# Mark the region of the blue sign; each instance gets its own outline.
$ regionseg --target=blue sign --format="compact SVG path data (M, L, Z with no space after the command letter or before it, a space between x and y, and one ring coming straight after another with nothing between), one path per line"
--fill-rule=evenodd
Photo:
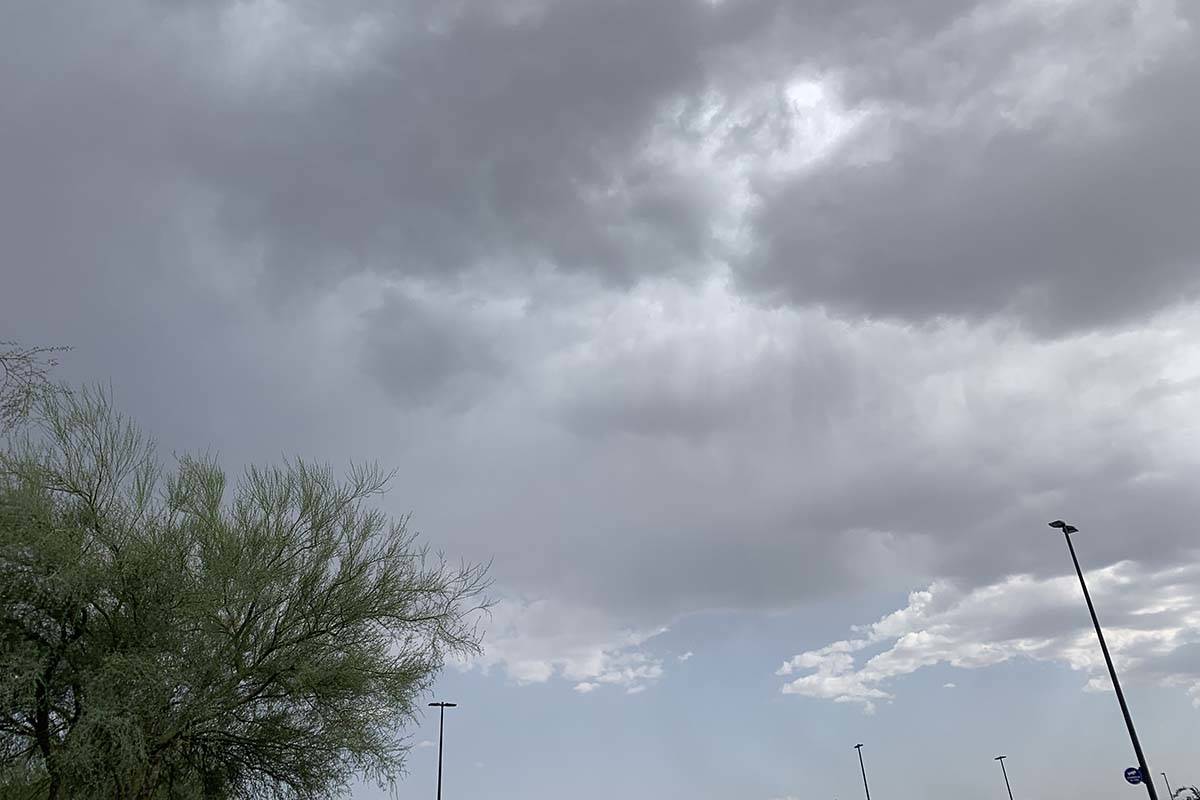
M1127 782L1135 785L1141 783L1143 779L1140 769L1137 767L1129 767L1124 772L1124 777Z

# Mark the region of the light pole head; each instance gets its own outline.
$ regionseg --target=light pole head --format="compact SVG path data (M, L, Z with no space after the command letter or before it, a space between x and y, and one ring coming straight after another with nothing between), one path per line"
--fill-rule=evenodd
M996 757L995 756L994 760L1001 761L1007 758L1007 756L1005 755L1001 755Z
M1064 534L1069 535L1078 531L1078 529L1062 520L1056 520L1049 523L1050 527L1062 530Z
M431 707L439 707L443 708L450 707L456 707L458 703L444 702L432 702L428 704Z
M859 744L856 744L854 749L861 749L864 745L861 743L857 743Z

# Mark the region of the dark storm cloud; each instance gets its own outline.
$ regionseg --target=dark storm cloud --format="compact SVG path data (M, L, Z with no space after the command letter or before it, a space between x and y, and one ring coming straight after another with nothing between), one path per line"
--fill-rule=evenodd
M645 155L646 136L668 102L697 95L715 80L719 58L743 59L781 16L770 2L711 5L696 0L572 2L534 4L524 15L504 14L502 5L352 3L337 11L317 4L113 4L101 14L89 5L26 8L7 48L10 155L21 182L49 193L44 205L27 205L29 222L82 203L79 215L146 199L162 214L213 217L219 230L238 244L260 248L268 265L282 276L271 288L304 285L369 267L443 275L483 261L545 261L565 270L594 271L621 282L703 261L710 252L710 217L721 200L704 181ZM820 31L830 10L818 8L803 24ZM867 16L874 26L896 19L876 8ZM821 51L805 28L803 47ZM86 260L86 254L56 254L56 259ZM954 4L924 4L944 12ZM114 192L123 202L103 203Z
M792 19L774 2L708 3L698 0L532 3L526 14L504 14L503 5L464 3L456 13L439 14L417 5L395 13L364 5L363 18L383 28L358 68L348 68L344 78L326 77L298 92L292 85L256 84L213 104L214 120L193 138L185 158L194 179L216 194L220 221L228 234L263 244L269 264L287 276L311 267L318 274L368 268L444 275L481 262L546 262L563 271L592 273L624 285L656 272L691 271L715 255L711 224L727 200L704 177L646 154L649 134L671 102L691 102L716 85L736 95L752 81L779 81L808 60L823 66L847 45L832 31L849 31L860 16L866 26L853 39L863 45L898 23L912 36L925 35L963 9L961 3L923 2L901 18L878 2L857 11L838 5L818 5ZM740 68L761 55L764 38L776 55L771 72Z
M822 302L852 315L881 316L920 321L943 316L977 318L1009 313L1042 330L1122 323L1197 294L1200 284L1200 162L1193 149L1200 135L1200 52L1192 29L1157 52L1138 55L1127 84L1109 88L1104 70L1089 67L1043 102L1050 106L1027 123L1006 118L1004 80L1038 81L1038 71L1008 75L1023 48L1049 72L1063 67L1060 60L1130 59L1130 52L1108 52L1111 47L1138 48L1127 4L1106 3L1099 9L1110 12L1098 45L1068 35L1052 53L1039 38L1018 38L996 64L992 25L957 37L957 47L897 56L892 81L872 81L874 66L847 65L847 82L864 102L878 104L887 156L868 158L851 145L839 156L764 189L764 205L756 220L760 248L745 283L790 303ZM1085 24L1094 14L1086 9L1067 16ZM1020 29L1057 42L1051 31ZM1098 35L1086 24L1078 36Z
M306 281L366 268L445 275L481 262L548 261L562 269L594 271L626 283L645 270L668 270L702 258L706 248L706 188L639 156L645 133L665 97L697 89L705 76L701 54L714 32L704 5L690 0L660 2L554 3L514 21L485 5L470 4L431 33L423 30L421 10L394 13L368 8L362 21L382 29L363 46L362 63L320 76L298 89L291 80L261 82L251 73L243 86L215 99L211 122L190 134L180 160L192 179L215 194L220 226L232 237L262 245L268 265L286 277L313 271Z
M708 190L665 165L639 158L645 132L666 96L694 90L703 80L702 51L717 31L704 3L671 0L659 3L553 3L514 22L490 4L466 4L455 14L436 4L351 4L340 14L313 4L141 4L25 6L4 35L4 175L23 191L6 193L4 223L12 259L88 270L123 261L138 268L162 255L124 253L117 238L138 227L140 239L183 224L204 225L236 247L260 253L273 292L326 284L356 270L376 269L444 276L480 262L549 262L565 270L592 270L624 283L646 270L671 270L704 257ZM47 236L49 227L69 235Z
M1024 7L943 2L779 4L763 0L630 2L563 1L521 5L354 2L334 10L312 3L181 5L114 4L101 15L88 5L26 8L7 45L5 172L28 190L6 196L5 229L16 260L91 268L163 257L122 253L125 223L103 217L120 213L156 237L186 223L259 255L271 293L321 286L366 269L445 277L482 264L544 264L626 286L654 272L696 272L729 252L715 243L713 229L730 200L703 173L649 154L648 140L673 103L686 110L715 88L731 97L799 75L824 76L838 86L848 110L874 109L870 132L886 124L886 156L865 163L854 145L794 175L751 175L765 203L752 220L751 260L730 263L746 286L788 303L908 319L1012 313L1043 328L1117 322L1195 293L1199 242L1192 220L1200 203L1192 143L1200 132L1195 32L1143 56L1136 78L1106 95L1103 76L1087 76L1047 103L1069 108L1073 91L1093 95L1098 120L1052 112L1025 124L1009 124L995 107L999 81L1026 81L1134 38L1140 22L1128 4L1111 1L1049 17ZM50 218L78 235L46 237L36 222ZM763 122L750 118L733 131L726 153L736 158L736 138ZM685 119L667 135L690 136ZM1110 37L1089 50L1089 35Z

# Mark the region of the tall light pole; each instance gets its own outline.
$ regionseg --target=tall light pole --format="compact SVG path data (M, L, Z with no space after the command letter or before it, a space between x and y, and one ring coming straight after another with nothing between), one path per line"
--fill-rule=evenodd
M855 744L855 748L857 751L864 784L864 788L866 796L866 800L870 800L870 796L862 753L863 743Z
M1006 786L1010 800L1014 800L1012 795L1011 786L1007 777L1007 773L1005 768L1004 761L1008 756L1002 755L993 758L1000 763L1004 777Z
M428 704L431 707L439 707L440 711L438 753L437 800L441 800L442 774L443 734L444 732L444 712L446 708L452 708L457 706L457 703L443 702L433 702Z
M1165 771L1161 773L1164 779L1164 782L1168 790L1168 797L1173 799L1174 795L1171 789L1167 775Z
M1103 633L1072 543L1071 534L1078 532L1077 528L1060 519L1049 523L1050 527L1063 531L1096 632L1105 661L1137 759L1143 782L1147 790L1150 800L1158 800L1156 789L1133 724Z

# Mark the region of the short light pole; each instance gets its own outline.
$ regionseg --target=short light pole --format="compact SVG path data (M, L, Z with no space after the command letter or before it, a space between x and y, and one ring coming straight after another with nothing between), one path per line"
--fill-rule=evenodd
M446 708L452 708L457 706L457 703L443 702L433 702L428 704L431 707L439 707L440 711L438 753L437 800L441 800L442 778L442 764L444 721L444 712Z
M1004 760L1008 757L1004 755L1001 755L993 758L1000 763L1006 786L1010 800L1013 800L1011 788L1005 767Z
M1167 775L1165 771L1161 773L1164 779L1164 782L1168 791L1168 797L1173 799L1174 795L1171 789Z
M866 795L866 800L870 800L869 786L868 785L862 753L863 743L855 744L855 749L857 750L861 768L864 786L864 790Z
M1138 762L1142 780L1146 787L1150 800L1158 800L1157 793L1145 758L1104 637L1103 633L1072 543L1071 534L1078 532L1077 528L1060 519L1049 523L1050 527L1062 530L1066 539L1071 557L1078 576L1108 670Z

